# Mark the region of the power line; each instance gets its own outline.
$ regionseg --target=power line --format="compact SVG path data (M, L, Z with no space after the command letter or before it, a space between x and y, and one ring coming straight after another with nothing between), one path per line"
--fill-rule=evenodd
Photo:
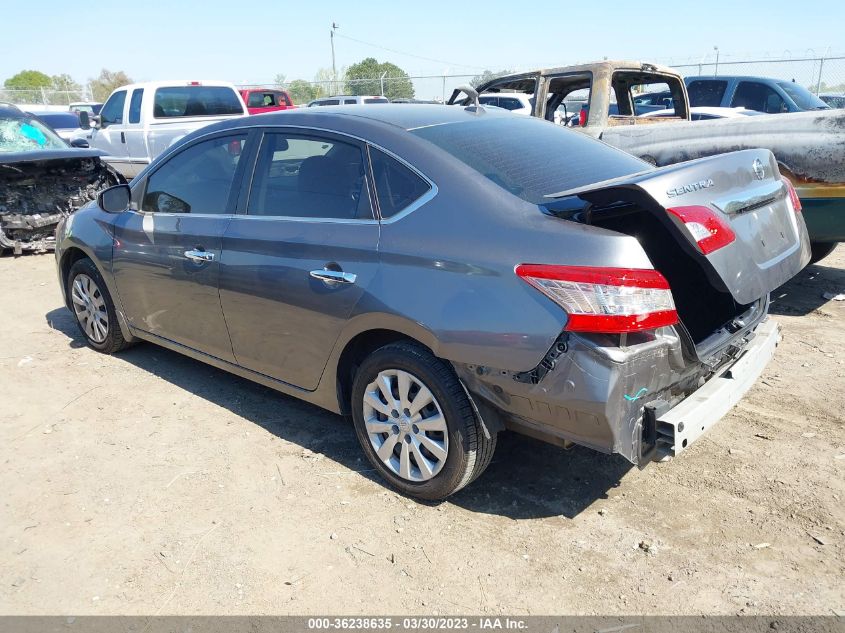
M448 66L455 66L483 70L485 67L464 64L431 58L426 57L398 50L361 40L337 33L336 32L335 37L341 38L365 45L384 50L398 54L441 64L445 64Z

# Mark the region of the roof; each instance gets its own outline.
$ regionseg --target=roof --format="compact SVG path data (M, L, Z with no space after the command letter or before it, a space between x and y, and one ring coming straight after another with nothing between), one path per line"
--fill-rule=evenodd
M477 113L474 107L450 106L439 104L416 104L386 105L364 104L362 105L340 105L327 108L304 108L267 113L250 117L251 123L260 119L263 125L318 125L318 119L337 117L353 117L387 124L407 130L436 125L476 120L481 116L507 117L516 116L498 108L482 108L482 114ZM226 127L233 127L245 123L246 119L236 119Z
M491 80L496 81L507 78L537 74L548 75L562 73L571 73L596 71L600 69L608 71L619 70L647 71L679 75L678 71L670 67L647 62L628 60L603 60L595 62L568 66L548 67L526 72L511 73Z

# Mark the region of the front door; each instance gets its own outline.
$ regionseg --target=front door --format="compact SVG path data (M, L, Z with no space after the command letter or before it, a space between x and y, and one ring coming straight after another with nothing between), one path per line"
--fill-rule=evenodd
M118 90L111 95L102 108L99 115L99 123L91 131L89 144L93 147L104 151L108 154L104 159L118 171L126 176L127 171L131 171L129 167L129 156L126 141L124 124L127 95L127 90Z
M235 216L224 234L222 264L220 274L220 296L235 355L240 365L310 391L317 387L328 358L343 327L377 270L379 227L372 211L363 146L347 137L300 130L296 132L277 131L265 133L256 160L251 188L241 201L242 214Z
M114 275L122 304L131 327L230 362L235 362L219 299L218 286L223 235L229 222L238 195L243 166L240 159L248 138L246 133L229 133L193 143L172 156L133 189L133 198L139 209L122 214L116 221L113 263Z

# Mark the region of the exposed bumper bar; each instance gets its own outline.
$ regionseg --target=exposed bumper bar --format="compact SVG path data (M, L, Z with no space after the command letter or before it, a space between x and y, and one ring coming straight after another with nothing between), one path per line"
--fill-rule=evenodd
M676 456L701 436L733 407L753 385L774 354L776 347L781 340L779 324L770 319L757 326L755 336L741 356L675 407L657 417L657 449L655 457Z

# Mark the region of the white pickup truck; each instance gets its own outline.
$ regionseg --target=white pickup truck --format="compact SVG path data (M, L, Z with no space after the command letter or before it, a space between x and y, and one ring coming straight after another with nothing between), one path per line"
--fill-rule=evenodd
M232 84L216 81L160 81L133 84L117 88L104 104L99 115L91 118L93 125L87 138L91 147L106 151L104 160L128 179L132 179L157 156L173 143L192 131L215 122L248 114L246 107L238 92Z

